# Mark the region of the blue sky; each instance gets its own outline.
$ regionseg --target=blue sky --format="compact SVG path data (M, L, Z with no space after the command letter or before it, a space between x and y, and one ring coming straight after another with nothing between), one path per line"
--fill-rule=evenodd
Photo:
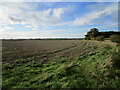
M1 38L80 38L84 37L85 33L89 31L90 29L95 27L99 29L101 31L117 31L118 29L118 3L108 2L27 2L9 3L5 2L7 3L2 3L0 4L0 8L2 8L2 11L0 11L0 32L2 33L2 37L0 37Z

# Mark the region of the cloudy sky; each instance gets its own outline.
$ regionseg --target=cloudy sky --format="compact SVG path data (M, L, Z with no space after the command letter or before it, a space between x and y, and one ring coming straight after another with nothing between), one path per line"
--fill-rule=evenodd
M99 29L101 31L117 31L118 29L118 3L108 2L61 2L25 2L2 2L4 3L0 3L0 38L79 38L84 37L85 33L90 29L95 27Z

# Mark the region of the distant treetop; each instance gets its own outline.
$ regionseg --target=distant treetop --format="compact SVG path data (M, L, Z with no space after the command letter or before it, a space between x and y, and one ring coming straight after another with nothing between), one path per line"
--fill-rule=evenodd
M92 30L91 28L89 32L98 32L100 31L96 28L92 28Z

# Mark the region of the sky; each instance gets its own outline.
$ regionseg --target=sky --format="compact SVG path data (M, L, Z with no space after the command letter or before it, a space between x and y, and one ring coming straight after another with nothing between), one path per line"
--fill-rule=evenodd
M100 32L101 31L118 31L118 3L116 2L2 2L0 5L1 10L0 11L0 38L5 39L9 39L28 38L83 38L86 33L92 28L98 28Z

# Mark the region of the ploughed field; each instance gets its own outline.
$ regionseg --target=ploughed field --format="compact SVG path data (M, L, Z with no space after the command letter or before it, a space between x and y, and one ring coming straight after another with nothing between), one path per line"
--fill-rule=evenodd
M2 59L3 67L3 88L95 88L118 87L120 86L120 82L119 84L120 79L119 77L120 71L119 69L113 68L113 55L117 50L116 45L115 43L105 42L92 41L82 40L18 40L16 41L11 40L7 41L3 41L2 53L3 61Z
M20 59L29 59L33 60L33 58L38 61L42 62L42 61L44 62L48 60L52 60L56 58L65 57L67 57L71 59L79 57L80 54L88 53L92 52L92 49L97 47L95 46L97 45L86 43L84 42L86 41L74 40L24 40L22 41L3 41L3 63L6 62L12 62L12 64L15 60Z

